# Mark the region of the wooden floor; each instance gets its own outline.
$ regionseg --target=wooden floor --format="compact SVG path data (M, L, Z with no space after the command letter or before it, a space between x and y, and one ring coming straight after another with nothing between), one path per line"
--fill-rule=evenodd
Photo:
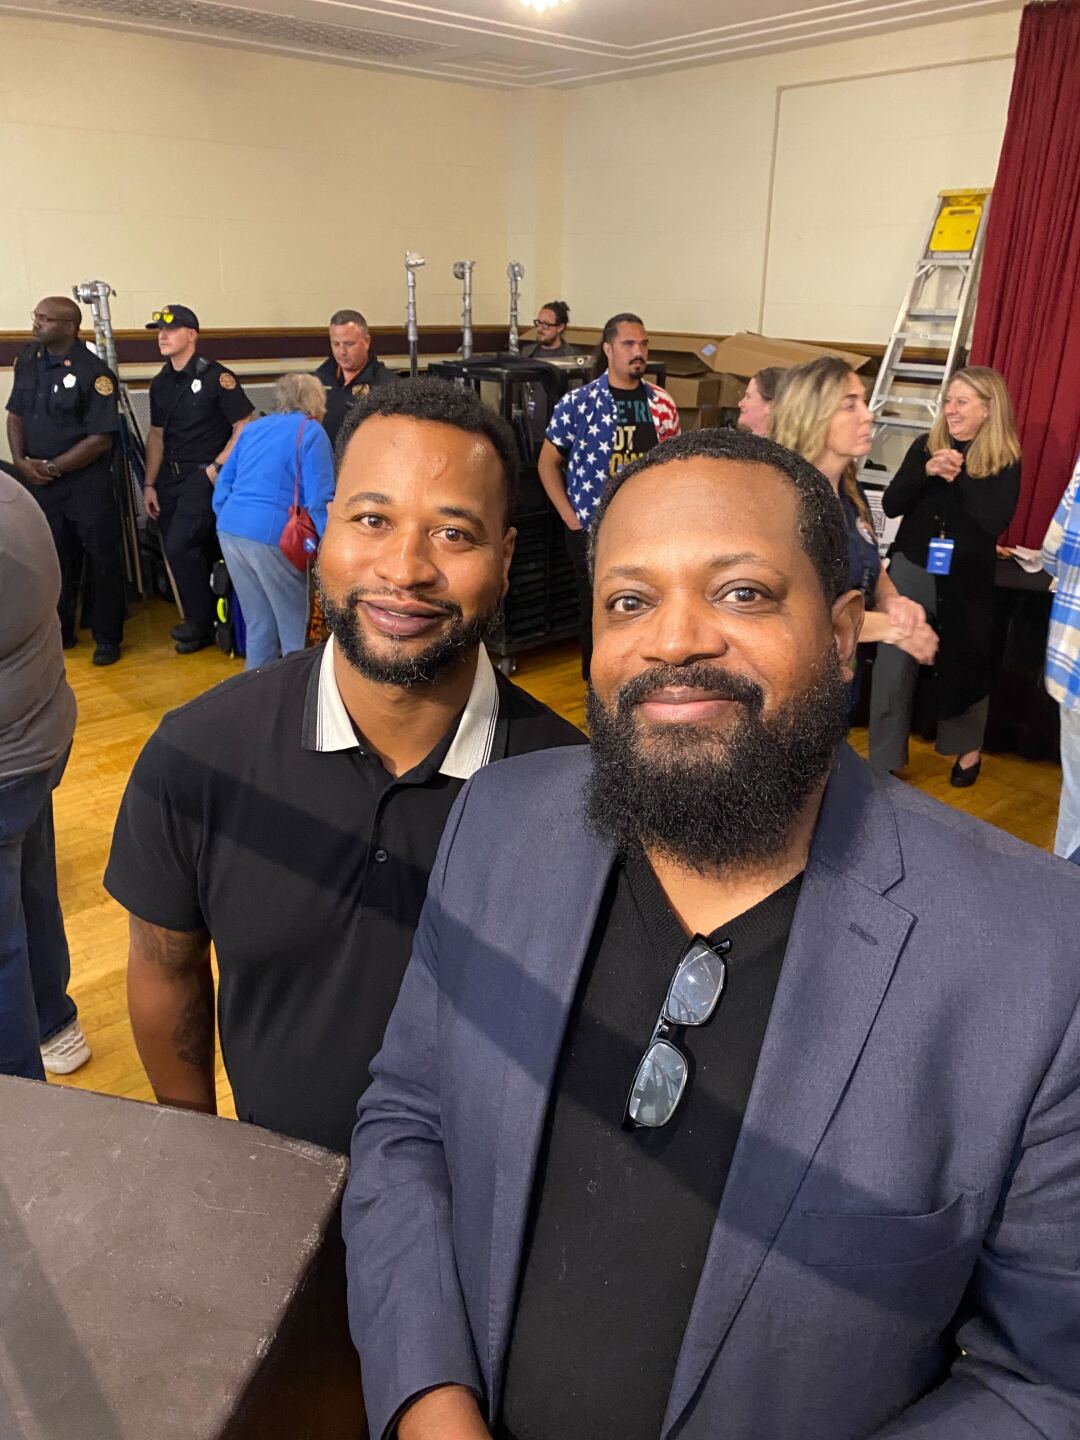
M128 624L122 661L111 668L92 668L89 637L67 655L69 677L80 702L72 759L55 800L59 887L72 957L72 993L95 1058L63 1083L140 1099L153 1098L136 1053L126 1011L124 974L127 942L126 915L101 886L115 816L126 780L139 750L163 714L239 670L242 664L211 648L185 658L175 655L167 633L176 613L159 600L138 606ZM916 740L907 778L927 793L989 821L1040 847L1051 848L1061 774L1057 765L1023 761L1011 756L987 756L979 783L971 790L957 791L948 784L949 763L934 754L930 746ZM584 700L576 645L563 645L523 657L515 680L577 725L583 726ZM219 1064L218 1091L222 1114L234 1114L227 1082ZM865 732L854 731L852 743L865 752Z

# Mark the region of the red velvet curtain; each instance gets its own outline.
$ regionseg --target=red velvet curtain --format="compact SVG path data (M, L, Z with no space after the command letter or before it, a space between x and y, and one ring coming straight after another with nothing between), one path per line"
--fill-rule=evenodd
M995 367L1004 377L1015 406L1023 452L1022 493L1005 542L1038 547L1080 453L1080 0L1027 4L1023 14L1006 130L993 193L970 362Z

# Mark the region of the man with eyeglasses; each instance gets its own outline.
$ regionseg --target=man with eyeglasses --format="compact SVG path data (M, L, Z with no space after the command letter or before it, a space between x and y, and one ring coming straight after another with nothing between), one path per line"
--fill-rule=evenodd
M564 338L570 317L569 308L565 301L555 300L540 308L533 322L537 340L526 343L520 350L524 358L552 359L574 357L579 351Z
M1066 1440L1080 1432L1080 1289L1074 1219L1080 1206L1080 980L1074 958L1080 879L1070 867L871 771L846 745L847 695L863 614L861 592L848 590L844 519L824 476L768 439L709 429L671 441L614 477L592 519L596 642L588 707L592 752L527 756L472 779L449 819L399 998L361 1106L344 1215L353 1335L360 1352L371 1435L411 1440L668 1440L1019 1439Z
M214 643L213 596L210 589L211 566L217 554L212 489L242 427L255 411L233 371L197 352L200 324L191 308L175 304L154 312L145 329L158 331L158 348L166 362L149 386L150 426L146 439L144 501L148 514L160 524L166 556L184 609L184 620L170 630L178 654L194 653Z

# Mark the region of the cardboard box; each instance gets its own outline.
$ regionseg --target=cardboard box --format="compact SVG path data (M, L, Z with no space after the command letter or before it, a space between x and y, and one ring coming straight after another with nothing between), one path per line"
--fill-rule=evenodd
M830 347L822 347L794 341L778 340L748 332L740 332L725 339L699 341L694 354L708 370L748 379L760 369L772 366L790 367L826 355L838 356L846 361L855 372L868 362L869 356Z
M690 409L697 410L706 405L718 406L724 377L708 373L693 375L684 375L672 372L669 368L665 387L679 409Z

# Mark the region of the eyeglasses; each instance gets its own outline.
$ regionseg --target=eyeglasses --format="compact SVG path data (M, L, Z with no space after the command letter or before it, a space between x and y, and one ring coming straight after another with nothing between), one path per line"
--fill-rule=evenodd
M638 1067L627 1099L623 1121L624 1128L660 1128L672 1118L684 1094L689 1074L689 1061L671 1038L673 1028L705 1025L716 1010L726 985L726 964L723 957L730 949L730 942L725 940L713 946L697 935L680 962L672 980L649 1045Z
M558 322L548 322L537 318L532 321L534 328L557 328Z
M170 310L166 309L152 312L152 322L162 322L167 325L172 324L175 318L174 313Z

